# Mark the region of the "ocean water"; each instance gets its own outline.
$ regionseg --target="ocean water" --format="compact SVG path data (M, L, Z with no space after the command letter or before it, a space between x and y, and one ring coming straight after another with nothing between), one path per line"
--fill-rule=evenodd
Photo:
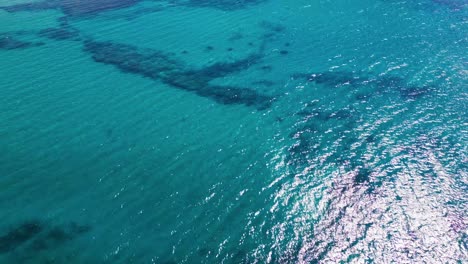
M468 263L468 154L467 75L468 13L466 0L332 0L170 0L0 0L0 263Z

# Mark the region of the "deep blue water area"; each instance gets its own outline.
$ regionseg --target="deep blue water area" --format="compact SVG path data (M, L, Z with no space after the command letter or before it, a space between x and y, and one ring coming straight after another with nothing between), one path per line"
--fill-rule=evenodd
M391 0L327 1L295 0L0 0L0 241L0 263L416 263L468 263L468 135L467 90L468 4L467 0Z

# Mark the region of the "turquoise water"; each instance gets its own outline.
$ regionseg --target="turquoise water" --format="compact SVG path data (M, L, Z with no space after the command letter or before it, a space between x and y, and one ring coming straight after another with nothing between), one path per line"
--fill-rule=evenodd
M270 0L93 0L1 0L0 13L0 263L468 263L467 76L467 2L463 0L286 1Z

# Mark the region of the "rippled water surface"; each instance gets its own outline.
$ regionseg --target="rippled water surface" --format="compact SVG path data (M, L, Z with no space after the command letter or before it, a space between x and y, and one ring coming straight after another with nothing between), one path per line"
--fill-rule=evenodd
M468 263L468 135L467 94L468 3L464 0L360 0L356 1L268 0L0 0L0 263L455 263Z

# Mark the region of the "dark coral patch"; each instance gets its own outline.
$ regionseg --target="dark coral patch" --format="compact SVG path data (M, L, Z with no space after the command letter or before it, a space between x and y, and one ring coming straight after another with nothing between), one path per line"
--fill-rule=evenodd
M260 69L266 72L268 72L272 71L273 67L269 65L263 65L265 66L261 66Z
M66 16L64 16L57 19L58 23L59 21L59 26L62 27L68 27L69 25L69 18Z
M66 225L51 226L39 220L33 220L22 223L14 227L4 235L0 237L0 253L3 253L14 250L19 247L28 244L35 250L42 250L50 247L54 247L65 241L73 239L78 235L82 234L90 230L90 226L82 226L75 223L71 223Z
M268 1L266 0L190 0L186 1L176 1L177 4L198 7L202 7L220 9L220 10L229 11L237 10L246 8L250 6L259 4Z
M12 36L8 35L0 35L0 49L9 50L18 49L22 49L31 47L35 47L43 45L45 43L39 42L28 42L17 39Z
M21 223L14 227L4 235L0 236L0 253L4 253L15 250L19 247L26 246L30 249L38 251L58 246L64 242L74 239L77 236L85 233L90 230L90 226L84 226L73 223L62 225L50 225L44 222L38 220L26 221L28 222Z
M251 83L254 85L259 85L267 87L270 87L274 85L275 83L273 81L267 80L258 80L260 81L255 81Z
M211 79L222 77L230 74L242 71L247 69L251 66L256 64L260 62L262 56L258 54L251 54L245 58L232 62L218 62L204 68L188 72L189 74L198 75L201 77L207 77Z
M51 9L58 9L63 11L67 16L84 16L95 15L99 13L111 10L126 8L131 7L143 1L141 0L45 0L37 2L27 3L6 6L0 6L0 8L9 12L32 11L39 11ZM175 0L170 2L175 6L183 6L196 7L213 8L227 11L231 11L246 8L250 6L259 4L268 1L266 0ZM161 6L154 8L144 8L136 12L141 12L144 14L162 10Z
M140 2L140 0L44 0L46 1L27 3L0 7L8 12L31 11L38 11L52 9L61 9L66 15L73 16L78 16L93 15L105 11L124 8L132 6Z
M354 88L372 85L375 89L375 93L398 92L403 99L415 99L427 94L434 89L433 87L408 85L408 83L403 78L392 76L384 76L370 77L363 74L361 75L351 72L342 71L344 72L324 72L313 74L308 74L300 73L291 75L295 79L304 79L308 82L313 82L331 87L349 86ZM371 95L366 93L358 92L355 97L358 100L367 100Z
M31 11L39 11L51 9L56 9L60 6L60 1L58 0L46 0L44 1L36 2L32 2L26 3L7 6L1 6L0 9L2 9L8 12L12 12Z
M376 141L376 139L374 135L371 135L367 137L366 140L367 143L372 143Z
M353 112L347 109L341 109L339 110L334 112L329 115L328 114L328 119L348 119L353 117Z
M259 23L260 27L261 27L270 31L273 32L279 33L285 31L286 29L286 27L281 24L273 22L268 21L264 20L266 21L262 21Z
M56 226L52 226L35 239L34 240L31 245L34 250L45 250L49 248L53 248L63 243L71 240L78 236L87 232L91 229L89 226L85 226L79 225L75 223L69 223L71 224Z
M76 30L74 29L70 29L63 27L59 27L61 28L50 28L44 29L39 32L39 36L40 36L55 40L80 40L79 35L80 37L80 33Z
M197 69L191 69L184 63L173 56L164 52L153 50L141 50L132 46L107 42L98 42L90 40L86 41L84 50L90 53L95 61L115 66L124 72L138 74L152 79L161 81L176 88L183 90L192 92L200 96L209 98L219 103L226 104L243 104L249 106L253 106L259 109L264 109L270 106L272 98L261 94L249 88L241 87L213 85L210 82L214 79L244 70L260 61L261 56L257 54L253 54L243 59L232 62L219 62L203 68Z
M60 6L64 13L73 16L93 15L101 12L115 9L119 9L129 7L134 5L140 2L139 0L64 0L60 2Z
M364 168L360 168L354 178L354 183L357 184L363 184L367 182L369 182L370 178L371 171L368 169Z
M401 96L406 99L416 99L426 94L430 91L430 88L425 86L421 87L415 86L403 86L399 91Z
M29 221L20 224L12 229L6 234L0 237L0 253L7 252L13 250L18 247L30 240L42 231L44 227L43 223L36 221Z

